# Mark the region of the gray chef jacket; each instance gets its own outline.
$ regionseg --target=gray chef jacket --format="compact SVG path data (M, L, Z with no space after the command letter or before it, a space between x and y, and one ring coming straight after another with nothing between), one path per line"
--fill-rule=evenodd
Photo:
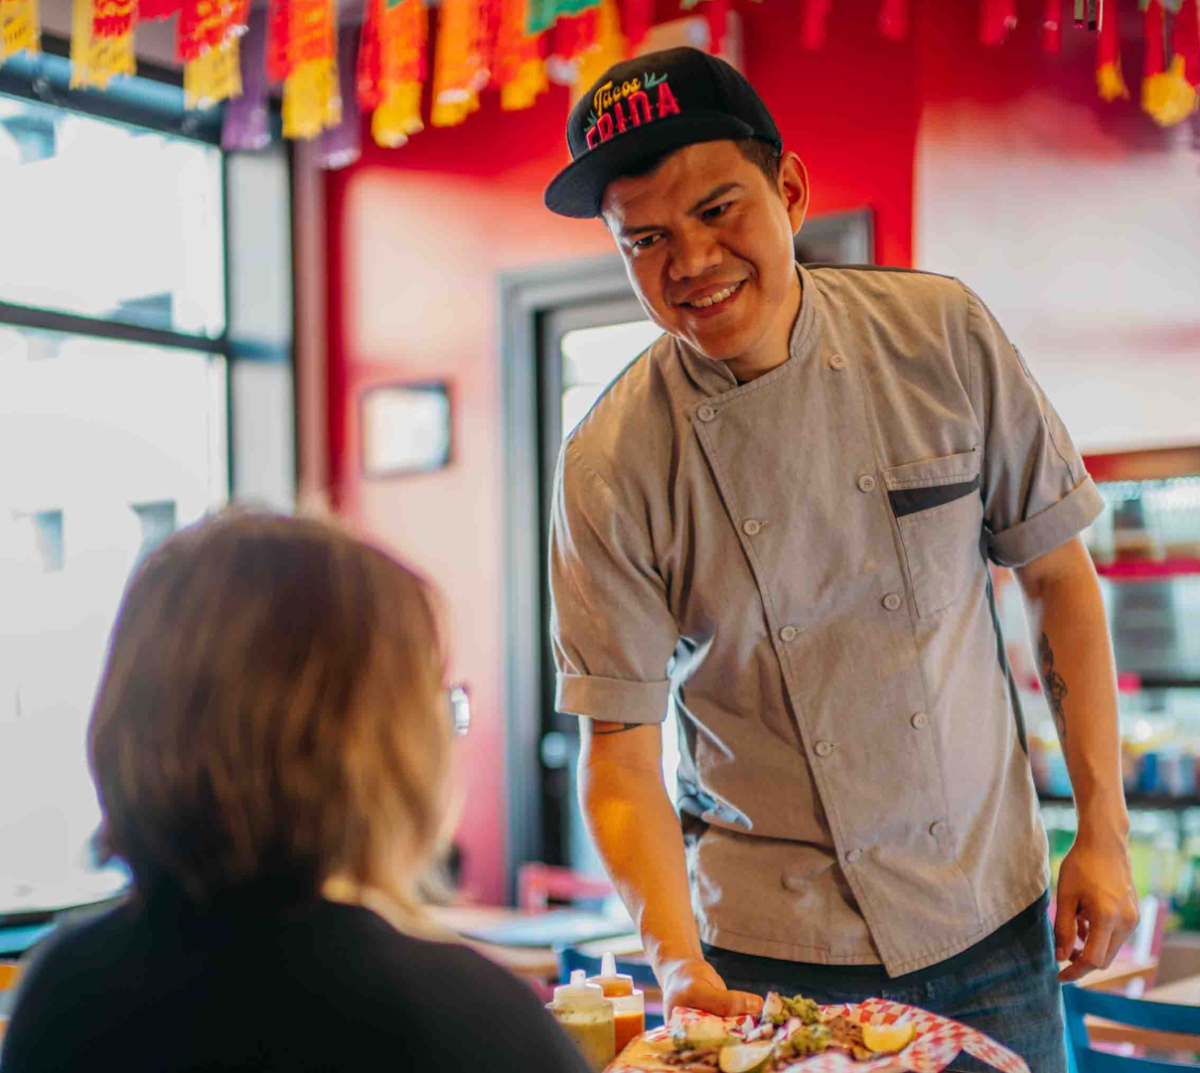
M550 556L558 710L608 722L658 723L673 696L681 727L679 806L687 822L692 901L703 941L746 954L817 963L882 964L893 977L933 965L975 944L1036 899L1048 885L1047 851L1017 698L1006 665L986 562L1017 567L1054 550L1088 526L1104 505L1067 432L1018 353L979 298L954 278L891 269L800 267L802 303L785 363L741 385L727 367L664 335L628 367L564 443L556 480Z

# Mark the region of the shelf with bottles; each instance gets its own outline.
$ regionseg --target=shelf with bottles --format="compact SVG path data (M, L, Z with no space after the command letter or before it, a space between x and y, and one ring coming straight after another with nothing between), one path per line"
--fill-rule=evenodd
M1147 689L1134 675L1119 676L1119 723L1122 742L1122 769L1127 802L1131 808L1181 810L1200 806L1200 690L1189 688ZM1049 709L1041 692L1027 688L1020 693L1028 731L1029 754L1034 781L1042 801L1052 805L1071 805L1071 788L1066 764Z
M1160 479L1100 481L1096 486L1108 507L1083 534L1100 574L1112 580L1148 580L1200 574L1200 474L1165 477Z
M1126 793L1126 804L1129 809L1179 811L1190 809L1200 809L1200 796L1174 797L1162 794L1156 795L1135 794ZM1075 800L1069 795L1054 795L1039 792L1039 800L1043 805L1058 806L1073 806Z
M1164 900L1178 916L1181 925L1190 930L1200 929L1200 807L1184 811L1140 810L1131 812L1129 845L1132 875L1139 898L1152 894ZM1077 818L1073 807L1047 804L1041 809L1048 839L1052 884L1056 885L1062 861L1075 839Z

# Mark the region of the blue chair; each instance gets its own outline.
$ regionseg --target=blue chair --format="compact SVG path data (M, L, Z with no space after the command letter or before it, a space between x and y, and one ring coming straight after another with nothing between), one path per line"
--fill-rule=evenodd
M0 927L0 958L18 957L27 953L35 944L52 933L58 927L54 922L37 924Z
M1200 1008L1130 998L1066 984L1062 989L1070 1056L1074 1073L1133 1073L1137 1071L1171 1071L1175 1073L1183 1069L1195 1069L1196 1065L1111 1054L1091 1049L1084 1019L1088 1014L1122 1024L1160 1031L1196 1036L1196 1053L1200 1053Z
M572 972L580 968L589 976L599 975L601 968L601 957L584 953L575 947L568 946L557 948L555 952L558 962L560 982L565 983L569 982ZM658 989L658 982L651 967L644 962L616 959L616 973L632 976L635 987ZM646 1012L646 1030L662 1026L663 1022L661 1009L654 1013L648 1004Z

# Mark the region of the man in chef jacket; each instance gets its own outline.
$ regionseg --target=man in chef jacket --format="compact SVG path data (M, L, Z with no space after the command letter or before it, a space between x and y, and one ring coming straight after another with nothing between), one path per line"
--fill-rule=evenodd
M1079 534L1104 507L1066 429L983 301L955 278L886 268L797 266L792 247L810 201L807 174L753 88L728 64L693 49L670 49L613 66L571 111L567 130L573 162L547 188L546 205L560 215L601 218L613 236L645 313L666 333L622 373L563 445L556 480L550 541L558 710L581 716L580 799L604 864L637 923L668 1003L728 1014L757 1011L768 988L838 1003L878 995L921 1006L973 1025L1019 1052L1037 1073L1066 1070L1059 985L1110 963L1137 920L1121 779L1114 666L1097 579ZM1015 569L1078 803L1078 836L1061 869L1052 928L1046 840L1030 771L1025 726L999 631L988 561ZM679 717L682 756L674 808L662 780L660 726L672 697ZM985 1068L965 1055L954 1069Z

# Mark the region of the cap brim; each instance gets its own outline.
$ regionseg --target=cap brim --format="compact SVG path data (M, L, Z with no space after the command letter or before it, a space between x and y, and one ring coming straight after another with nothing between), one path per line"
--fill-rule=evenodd
M599 215L604 189L613 180L665 154L694 143L731 139L737 140L754 137L754 131L747 123L733 116L718 112L703 112L665 118L616 136L577 159L554 178L546 189L544 200L546 207L557 214L575 218L591 218Z

